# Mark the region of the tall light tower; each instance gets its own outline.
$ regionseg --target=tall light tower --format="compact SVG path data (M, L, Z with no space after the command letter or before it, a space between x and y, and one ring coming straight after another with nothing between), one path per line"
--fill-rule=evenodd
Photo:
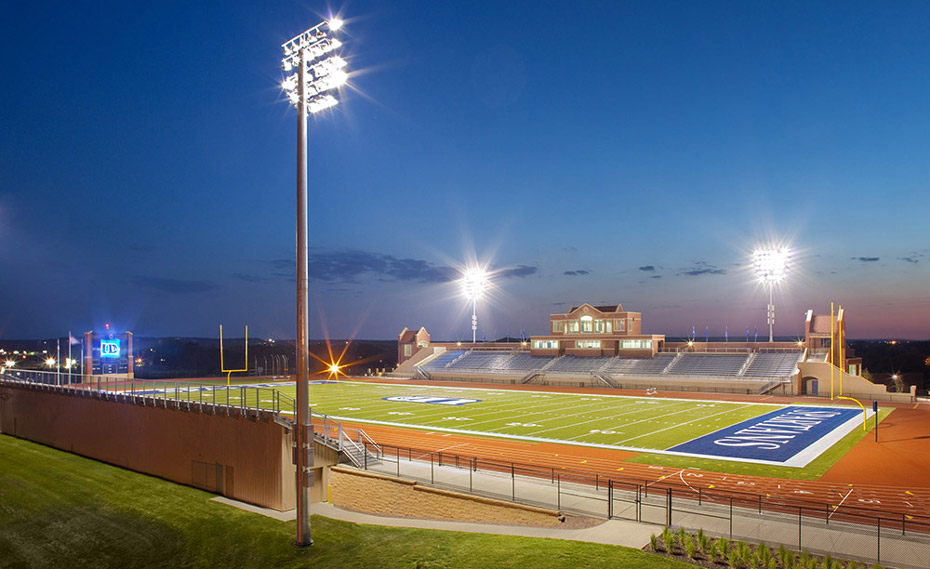
M768 285L769 291L769 303L767 309L767 320L770 332L769 339L770 344L774 341L773 331L775 319L775 308L773 300L774 286L784 280L788 272L790 261L790 251L786 248L778 248L776 249L756 249L753 253L753 261L755 273L762 283Z
M477 318L476 309L477 302L483 295L487 287L487 277L484 271L479 268L470 268L465 273L462 280L464 294L467 299L472 301L473 308L472 321L473 343L476 343Z
M310 527L309 491L313 481L310 469L313 465L313 435L309 403L308 320L308 263L307 158L307 114L318 112L336 105L339 101L328 92L346 83L345 61L333 53L343 44L331 35L341 27L341 20L333 20L320 23L283 44L282 68L289 74L281 83L290 101L298 110L297 150L297 307L296 363L297 367L296 401L297 487L297 528L295 546L312 546Z

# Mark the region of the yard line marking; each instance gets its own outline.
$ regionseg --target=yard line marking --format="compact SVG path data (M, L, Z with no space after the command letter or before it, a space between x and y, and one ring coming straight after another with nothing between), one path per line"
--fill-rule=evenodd
M849 492L845 495L838 505L835 506L828 516L828 519L832 518L833 514L840 508L849 496L854 490L854 488L850 488Z

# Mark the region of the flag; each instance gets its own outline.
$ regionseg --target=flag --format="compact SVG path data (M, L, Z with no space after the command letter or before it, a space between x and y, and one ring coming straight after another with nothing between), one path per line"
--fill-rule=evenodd
M80 340L76 338L69 332L69 341L70 345L78 345L82 342Z

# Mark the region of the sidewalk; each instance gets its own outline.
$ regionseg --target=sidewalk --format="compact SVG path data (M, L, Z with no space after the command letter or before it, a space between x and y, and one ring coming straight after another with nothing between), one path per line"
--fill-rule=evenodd
M622 546L641 549L649 544L651 534L659 534L664 530L662 526L639 523L621 520L608 520L593 527L580 529L537 528L533 527L405 518L380 516L340 509L328 503L313 503L310 508L311 515L318 515L337 520L361 524L397 527L505 535L572 540ZM279 512L219 496L212 500L224 504L283 521L292 521L296 519L296 511Z

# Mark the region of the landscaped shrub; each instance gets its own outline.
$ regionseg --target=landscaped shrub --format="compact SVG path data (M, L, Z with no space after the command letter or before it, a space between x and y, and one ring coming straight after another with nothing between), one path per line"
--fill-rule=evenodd
M653 552L657 551L658 539L658 537L653 533L650 537L650 545L651 549Z
M696 545L694 541L690 535L687 535L685 541L684 546L687 554L690 559L695 559L697 551Z
M738 569L743 565L741 565L739 553L736 549L732 549L726 556L727 561L732 569Z
M667 553L674 553L675 549L675 537L673 533L666 528L663 532L662 536L663 540L663 544Z

